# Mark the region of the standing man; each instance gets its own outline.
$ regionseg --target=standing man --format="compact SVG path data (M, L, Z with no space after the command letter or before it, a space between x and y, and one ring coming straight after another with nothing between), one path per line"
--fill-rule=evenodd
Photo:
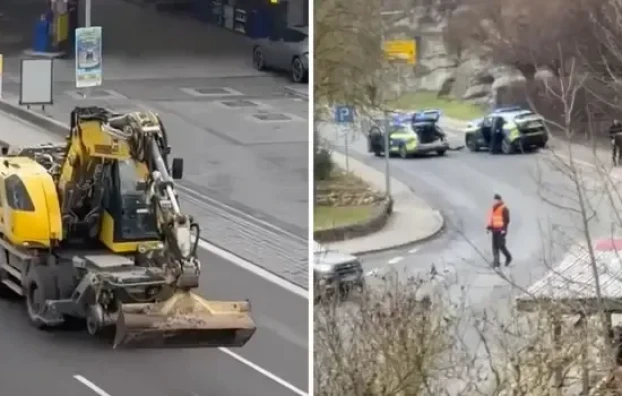
M609 129L609 133L611 141L612 147L612 156L613 166L619 165L622 159L622 124L619 120L615 119Z
M499 253L500 251L505 257L505 266L508 267L512 260L512 256L506 246L506 238L508 227L510 220L509 209L507 208L499 194L494 194L494 203L489 215L487 227L487 231L492 233L493 268L500 268Z
M496 117L493 122L491 130L491 140L489 149L491 154L496 154L500 152L503 139L503 131L504 119L501 117Z

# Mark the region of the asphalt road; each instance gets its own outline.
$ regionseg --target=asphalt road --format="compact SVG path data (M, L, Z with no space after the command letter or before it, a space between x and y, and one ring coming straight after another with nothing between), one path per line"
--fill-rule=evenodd
M486 216L495 193L501 194L511 211L511 222L507 244L515 257L512 265L502 271L513 283L522 287L528 285L543 274L567 249L569 244L583 240L580 228L581 222L577 214L559 206L568 205L576 208L576 193L568 173L557 170L561 161L553 159L551 151L511 156L492 156L487 153L471 153L465 150L460 152L449 152L445 158L434 156L404 160L398 158L390 160L393 176L411 186L413 190L446 216L447 230L437 239L425 244L362 257L367 272L380 274L393 270L408 274L430 271L432 266L466 289L466 294L458 288L451 293L460 293L460 298L466 298L470 307L488 309L498 307L506 310L513 289L509 283L491 270L487 260L491 259L490 237L485 231ZM593 191L599 180L595 170L586 165L590 158L586 156L577 163L577 170L583 173L585 192L598 215L589 222L593 237L610 235L612 208L601 195ZM380 170L384 170L384 160L367 153L365 138L360 136L350 143L349 150L352 156ZM458 131L448 131L453 145L463 144L463 138ZM343 151L342 138L337 146Z
M111 350L110 340L96 340L83 332L69 331L41 332L29 326L21 302L0 300L0 353L11 358L10 366L0 374L0 389L5 393L39 394L90 395L111 396L132 394L137 395L187 396L204 395L290 395L307 393L308 359L308 300L302 296L303 290L245 261L220 252L218 248L204 244L210 251L201 248L200 257L203 267L200 294L210 299L250 299L258 329L253 339L243 348L230 351L210 350ZM37 129L17 119L3 115L0 119L0 140L16 144L58 141L59 137Z
M89 90L86 100L84 90L77 90L75 84L75 62L71 59L55 59L53 69L53 105L46 106L46 115L66 124L74 107L97 105L120 111L148 109L159 113L168 132L173 155L185 159L184 183L203 196L208 196L283 230L279 234L260 232L254 227L247 233L248 227L231 227L231 220L221 221L225 215L190 203L202 224L214 223L214 227L206 229L207 239L303 287L308 284L307 246L308 220L308 102L292 92L290 82L277 73L256 71L251 66L252 41L242 35L187 17L173 15L119 0L93 0L93 26L103 26L103 85ZM22 41L8 45L0 37L0 53L5 54L3 73L3 98L16 104L19 91L21 54L12 56L11 49L25 49L31 44L32 24L44 6L40 0L8 0L1 4L0 36L22 37Z

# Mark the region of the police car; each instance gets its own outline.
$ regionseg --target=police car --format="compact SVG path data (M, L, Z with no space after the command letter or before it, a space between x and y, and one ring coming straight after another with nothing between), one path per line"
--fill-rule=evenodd
M405 158L423 154L436 153L441 156L445 154L450 147L443 132L437 124L442 112L438 110L425 110L412 113L400 113L393 116L390 124L389 135L389 155ZM385 151L385 137L383 132L380 127L375 125L370 130L368 134L368 151L378 156L384 155Z
M496 109L483 118L472 120L467 126L465 133L465 143L471 152L476 152L484 149L489 151L491 143L499 145L492 151L499 151L505 154L509 154L542 148L546 147L549 137L543 117L530 110L516 106ZM500 139L493 141L493 134L495 126L502 123Z

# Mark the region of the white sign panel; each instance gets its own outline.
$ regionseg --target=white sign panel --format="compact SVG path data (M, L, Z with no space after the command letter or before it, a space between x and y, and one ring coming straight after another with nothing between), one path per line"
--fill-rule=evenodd
M102 27L83 27L75 30L75 65L76 87L81 88L93 87L102 85Z
M53 104L53 59L21 59L20 105L40 105Z

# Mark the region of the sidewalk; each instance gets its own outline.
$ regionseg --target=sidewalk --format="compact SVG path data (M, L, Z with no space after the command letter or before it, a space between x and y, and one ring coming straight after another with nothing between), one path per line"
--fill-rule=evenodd
M101 106L120 112L135 110L154 110L160 115L168 131L175 156L183 157L188 165L184 178L195 190L298 235L308 235L308 102L300 96L308 86L300 87L301 93L296 96L285 88L292 84L280 75L255 71L251 64L252 43L247 37L188 17L173 15L118 0L93 1L93 26L103 26L103 85L90 90L86 99L83 91L75 88L75 66L73 60L54 59L54 104L45 107L45 113L34 105L29 113L15 111L19 99L20 55L4 57L2 100L13 106L0 106L7 112L33 120L35 114L64 124L68 123L70 112L77 106ZM2 6L7 16L28 21L27 15L36 8L35 0L10 0L11 7ZM30 38L32 27L24 22L18 27L16 21L15 33ZM31 5L26 11L21 11L23 1Z
M352 254L361 254L377 252L398 248L412 244L424 242L438 235L444 229L444 220L440 212L432 208L415 194L408 186L396 179L391 178L391 187L394 204L393 212L385 227L377 233L358 238L326 244L330 248ZM377 190L383 191L385 187L385 177L383 173L374 169L355 159L350 156L348 163L350 171L368 183ZM336 165L345 168L346 162L346 156L333 151L332 157Z

